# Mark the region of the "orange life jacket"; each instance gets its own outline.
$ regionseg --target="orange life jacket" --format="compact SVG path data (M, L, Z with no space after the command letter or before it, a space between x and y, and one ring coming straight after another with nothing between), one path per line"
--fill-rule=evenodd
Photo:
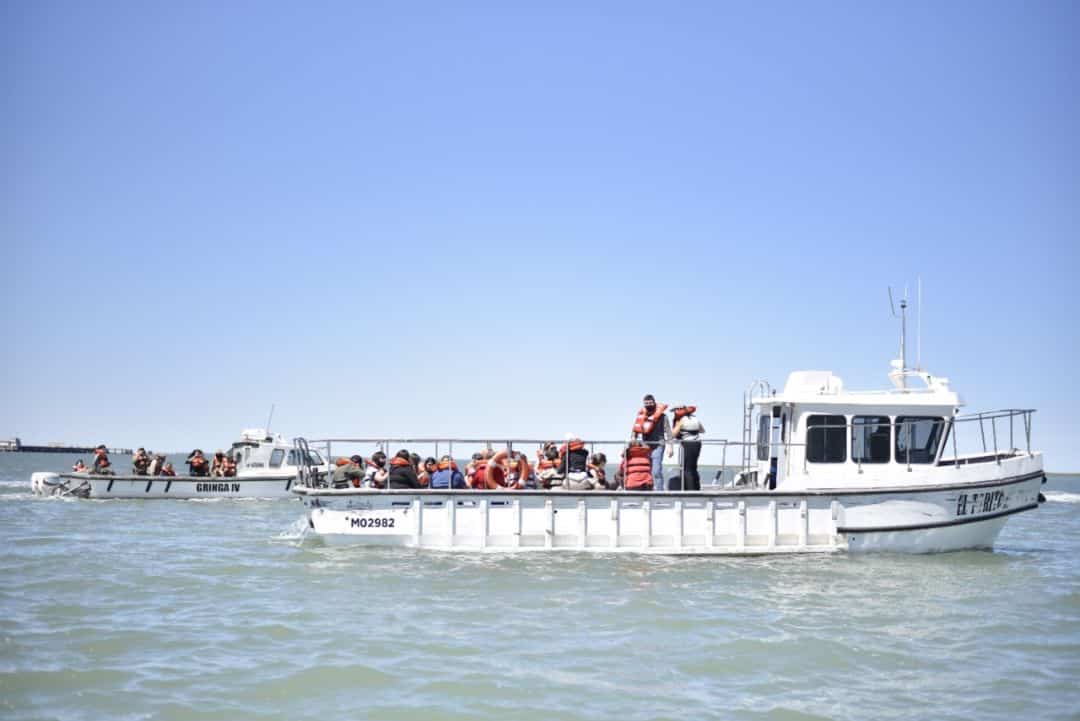
M633 426L633 432L644 435L649 434L660 420L667 408L667 404L658 404L653 414L649 415L644 408L640 408Z
M459 470L456 462L450 461L441 461L437 463L437 470L446 470L451 468L455 471Z
M573 451L584 449L585 445L584 441L578 439L573 439L568 444L564 444L560 447L559 452L560 457L565 456L568 450Z
M676 421L688 415L695 413L697 409L696 406L692 405L674 409L674 416Z
M624 485L627 490L647 490L652 488L653 484L651 469L651 450L646 446L631 446L628 452L628 457L625 461L625 476Z
M390 465L396 467L411 466L411 461L407 459L402 458L395 456L390 460Z

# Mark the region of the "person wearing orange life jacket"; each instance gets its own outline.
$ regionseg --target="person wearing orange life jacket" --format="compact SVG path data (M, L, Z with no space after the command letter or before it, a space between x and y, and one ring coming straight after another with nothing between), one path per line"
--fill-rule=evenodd
M421 487L410 453L406 450L400 450L390 461L390 467L387 479L387 488L392 489L417 489Z
M695 415L696 406L688 405L672 408L672 414L674 421L673 434L676 439L680 441L680 459L681 471L680 475L682 490L695 491L701 490L698 462L702 446L701 438L706 429Z
M596 485L588 473L588 463L589 455L584 442L572 434L569 434L567 441L560 449L560 463L559 468L560 472L565 478L563 486L565 490L593 490Z
M367 462L363 478L363 485L367 487L384 488L386 483L388 472L386 468L387 458L386 454L382 450L374 452Z
M666 490L663 480L662 470L664 451L666 447L668 457L673 456L673 449L668 443L671 439L671 427L665 414L667 404L657 404L652 394L646 394L643 398L643 406L639 411L633 427L634 436L641 440L650 451L651 469L654 490L661 491Z
M562 488L565 477L559 469L559 451L555 443L549 442L544 444L542 449L537 451L537 477L539 485L545 489Z
M653 490L652 463L651 457L652 451L646 446L635 440L625 450L619 472L623 479L623 487L629 491L648 491Z
M448 488L457 489L463 489L468 488L465 478L449 455L444 455L439 461L437 465L437 469L431 476L429 487L433 489L444 489Z
M510 453L509 449L504 449L495 454L489 450L481 453L482 457L475 465L472 482L472 487L477 490L493 490L507 487L507 471L504 465Z

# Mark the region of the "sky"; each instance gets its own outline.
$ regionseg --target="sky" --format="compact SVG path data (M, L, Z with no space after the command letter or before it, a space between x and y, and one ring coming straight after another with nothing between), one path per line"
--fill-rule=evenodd
M1034 440L1052 471L1080 471L1077 307L1080 295L1080 5L1073 2L422 3L52 2L0 3L0 250L5 339L0 345L0 438L178 450L226 446L244 428L264 425L272 404L274 430L290 436L625 437L644 392L670 403L695 403L711 438L739 439L742 391L757 377L779 387L794 369L832 369L851 388L882 388L900 336L886 295L923 282L921 365L950 379L971 410L1035 407Z

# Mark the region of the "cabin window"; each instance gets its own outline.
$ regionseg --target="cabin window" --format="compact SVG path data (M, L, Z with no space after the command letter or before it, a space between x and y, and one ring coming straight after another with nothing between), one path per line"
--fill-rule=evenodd
M274 449L271 454L269 465L272 468L279 468L282 464L286 452L282 449Z
M843 463L846 459L847 434L846 429L846 417L842 415L809 415L807 422L807 461L818 463Z
M896 418L896 430L895 453L896 461L902 463L933 463L936 458L938 447L944 421L942 417L925 417L901 416Z
M323 461L320 454L316 451L309 451L307 456L309 464L316 465L322 465Z
M762 461L769 460L769 442L771 430L771 421L769 415L762 413L759 417L759 426L757 440L757 460Z
M290 450L288 453L287 465L292 466L297 465L296 458L297 460L297 455L295 450Z
M887 463L890 459L890 421L889 417L871 416L853 416L852 421L851 456L853 461L861 463Z

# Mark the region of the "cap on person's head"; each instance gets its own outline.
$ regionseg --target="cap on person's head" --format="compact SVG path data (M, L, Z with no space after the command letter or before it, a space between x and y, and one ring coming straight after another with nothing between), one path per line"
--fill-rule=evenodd
M355 454L351 456L349 460L354 463L359 464L361 463L363 459L360 455L356 454Z
M97 450L106 450L106 446L104 444L100 444L94 449Z
M655 402L655 397L651 394L646 394L643 398L643 402L651 402L649 401Z
M478 452L473 453L471 457L473 461L478 461L483 459L484 457L483 453L478 451Z

